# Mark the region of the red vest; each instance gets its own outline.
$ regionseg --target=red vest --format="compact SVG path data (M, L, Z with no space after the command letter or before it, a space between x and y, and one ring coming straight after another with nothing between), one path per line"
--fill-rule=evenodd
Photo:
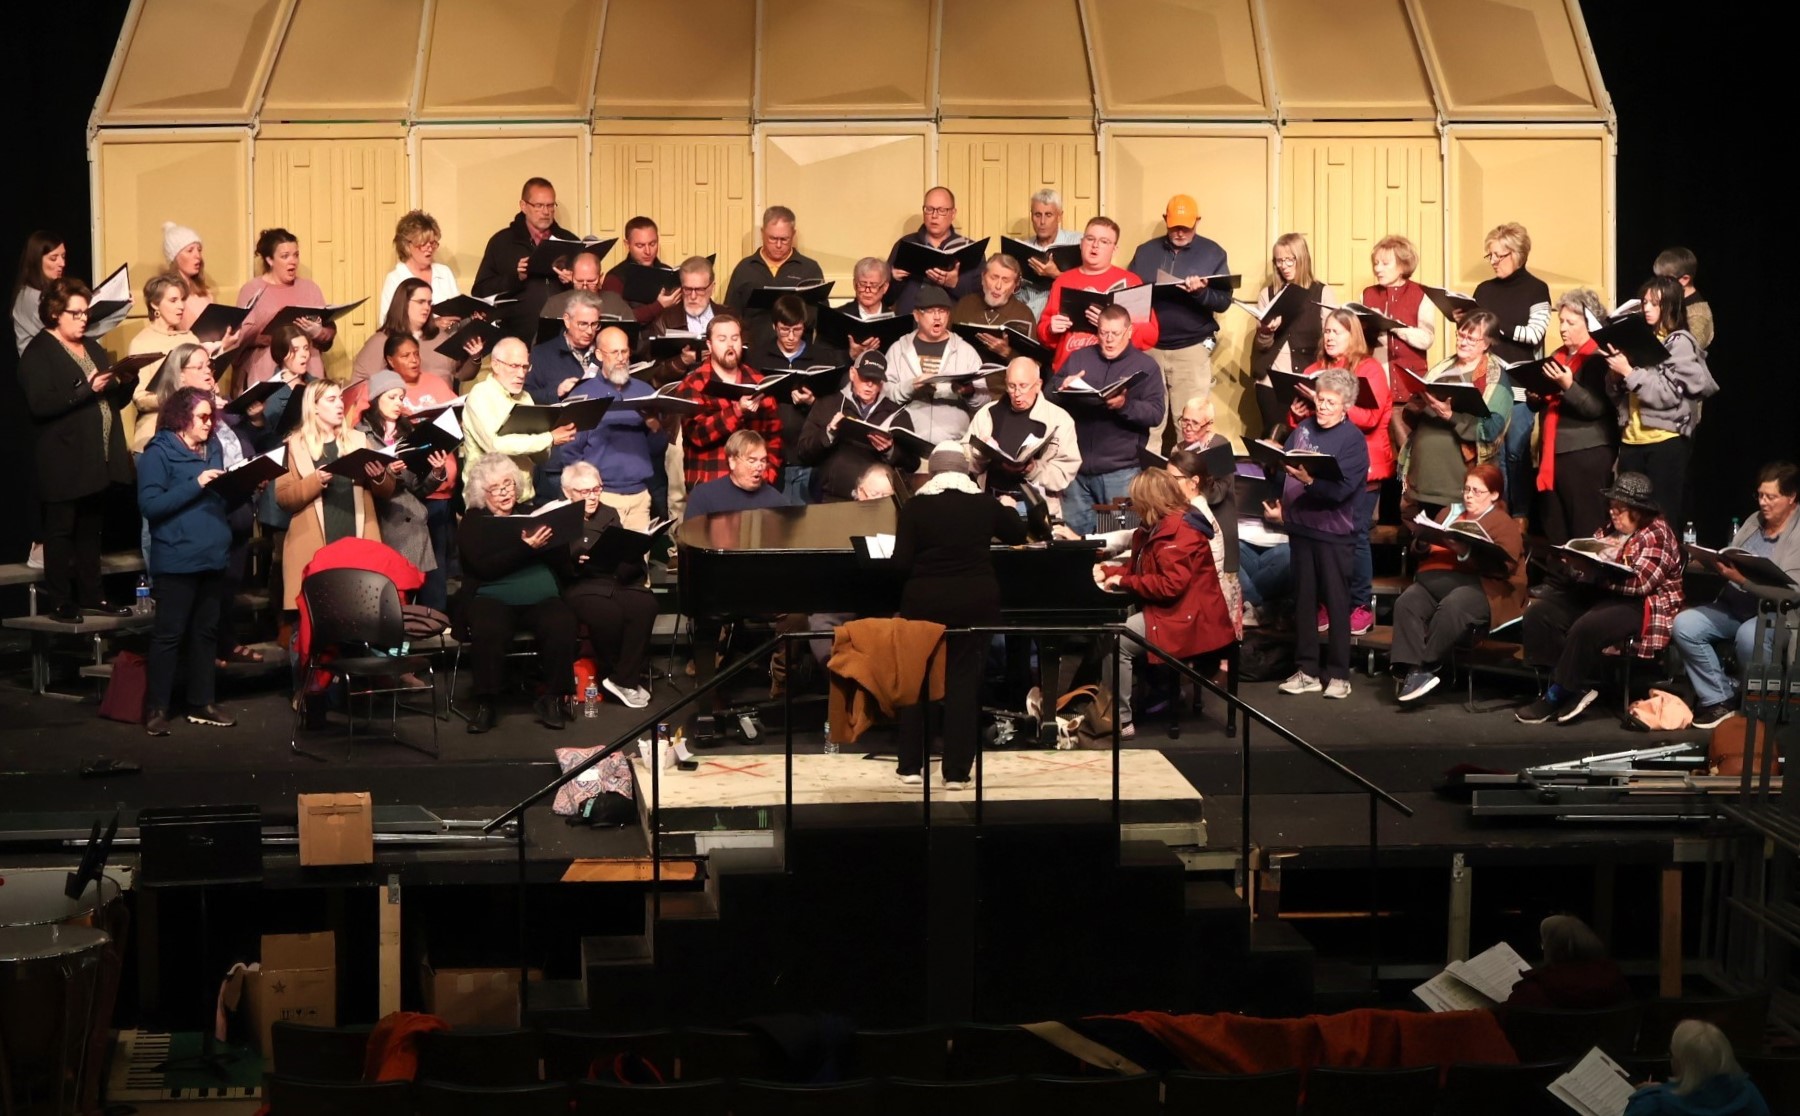
M1375 286L1365 287L1361 302L1409 327L1417 326L1420 307L1424 298L1423 287L1409 279L1397 288ZM1402 371L1409 371L1424 379L1429 364L1425 353L1390 333L1386 341L1391 391L1394 403L1398 405L1410 399L1413 393Z

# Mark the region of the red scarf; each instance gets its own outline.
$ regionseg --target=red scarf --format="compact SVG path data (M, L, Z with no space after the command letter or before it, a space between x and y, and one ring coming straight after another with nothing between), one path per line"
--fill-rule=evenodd
M1540 443L1540 462L1536 485L1537 492L1553 492L1555 477L1555 442L1562 394L1558 393L1547 398ZM1554 352L1552 359L1575 374L1579 374L1579 369L1589 356L1597 352L1597 345L1591 338L1573 353L1566 346Z

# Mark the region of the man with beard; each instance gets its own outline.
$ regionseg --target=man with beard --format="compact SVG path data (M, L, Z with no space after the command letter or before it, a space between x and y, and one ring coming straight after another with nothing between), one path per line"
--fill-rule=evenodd
M731 387L761 384L762 376L742 363L742 324L736 316L723 312L712 317L706 329L707 358L682 380L676 394L700 404L700 410L683 418L681 426L684 454L684 478L690 497L695 486L728 475L727 442L739 430L755 430L765 442L764 481L772 485L779 480L783 457L777 401L767 393L741 394L730 391ZM690 505L688 515L696 514Z
M625 401L653 395L651 387L631 375L631 349L629 337L623 330L613 326L600 332L595 348L600 362L600 374L581 382L569 395L569 399L612 398L614 402L597 426L578 434L567 446L553 455L545 477L579 460L593 465L605 482L600 501L617 512L623 526L630 530L647 531L651 517L653 464L661 456L665 442L658 419L624 405Z
M957 301L952 309L950 324L1012 325L1029 336L1035 328L1035 318L1030 308L1019 296L1022 277L1016 259L1004 254L995 254L987 259L982 271L980 290ZM1008 341L983 334L978 337L979 344L1003 363L1015 355ZM989 382L990 391L997 395L1001 389L998 376Z

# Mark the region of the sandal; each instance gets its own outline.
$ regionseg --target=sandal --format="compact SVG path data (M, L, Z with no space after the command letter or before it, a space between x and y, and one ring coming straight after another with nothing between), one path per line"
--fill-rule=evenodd
M217 665L222 667L234 664L243 664L250 663L259 664L265 662L265 657L259 652L245 645L237 645L225 656L215 660Z

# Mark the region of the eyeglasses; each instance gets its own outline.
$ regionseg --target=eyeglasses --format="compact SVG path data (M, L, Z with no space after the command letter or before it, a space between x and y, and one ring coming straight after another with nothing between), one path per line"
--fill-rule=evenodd
M874 293L881 290L888 285L886 280L878 281L857 281L853 284L856 290Z
M603 489L600 485L591 487L566 489L567 495L573 498L585 500L590 497L601 495Z
M792 243L794 238L792 235L784 236L777 236L765 233L763 236L764 241L773 245L783 245Z
M762 467L767 465L769 458L765 455L758 455L744 457L739 459L747 464L758 467Z
M1184 417L1177 418L1177 424L1182 427L1199 427L1207 424L1207 420Z
M75 309L65 309L62 313L67 316L79 318L88 318L90 313L88 309L73 310Z
M954 207L930 206L924 206L923 211L924 215L933 217L953 215L956 211Z
M682 285L680 289L683 294L689 294L696 295L703 294L711 290L713 285L711 282L703 286L694 286Z
M1110 246L1116 244L1116 238L1091 235L1083 235L1083 243L1090 243L1103 246Z
M1274 257L1272 261L1276 267L1291 267L1297 265L1297 259L1294 257Z
M570 319L565 322L571 329L597 329L600 323L598 318L591 320Z
M557 205L555 201L536 203L527 201L522 203L526 208L542 212L547 212L554 211Z
M1484 258L1487 262L1492 263L1509 258L1514 254L1510 251L1504 251L1499 253L1489 252L1484 254Z
M211 423L215 421L215 416L210 412L196 412L193 416L194 422L204 422Z
M1462 492L1465 496L1472 495L1491 495L1490 491L1485 486L1479 485L1467 485L1463 487Z
M489 494L506 494L515 493L517 489L516 481L511 480L505 480L491 483L488 487Z
M529 371L531 367L529 361L522 363L515 363L494 358L491 363L496 367L520 371Z

